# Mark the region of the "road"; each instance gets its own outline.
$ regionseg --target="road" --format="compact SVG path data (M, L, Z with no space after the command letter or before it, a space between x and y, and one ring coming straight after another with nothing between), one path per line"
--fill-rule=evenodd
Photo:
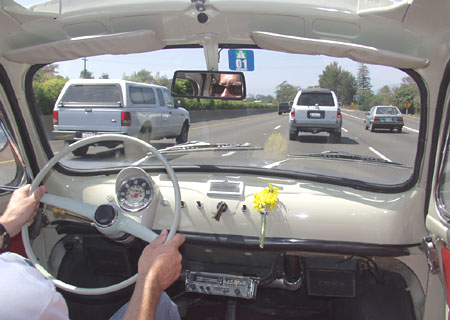
M286 154L294 155L301 154L316 153L326 151L340 151L380 158L390 161L404 164L413 167L417 147L419 123L419 118L404 116L405 125L402 133L392 132L388 130L381 130L374 132L365 130L363 122L365 112L352 110L343 110L342 141L338 144L327 143L328 134L324 133L315 134L307 133L300 133L296 141L289 141L289 131L288 114L277 115L277 112L226 119L193 123L189 132L189 140L194 141L220 142L231 143L249 143L267 148L268 142L272 141L276 148L283 144L283 159ZM109 150L103 147L91 147L86 157L77 158L71 155L66 158L67 164L78 168L89 167L93 160L98 161L100 157L105 163L118 161L123 154L123 148L119 147L114 150ZM14 164L7 147L0 155L0 165L2 172L12 172ZM167 139L159 141L150 141L157 149L173 145L175 139ZM50 140L50 143L54 152L59 152L63 146L63 141ZM235 153L232 157L239 157L240 153Z

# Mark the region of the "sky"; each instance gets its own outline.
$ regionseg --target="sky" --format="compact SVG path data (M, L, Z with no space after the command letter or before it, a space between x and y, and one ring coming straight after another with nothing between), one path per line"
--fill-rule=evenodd
M244 72L246 80L248 94L275 95L276 87L285 80L292 85L303 88L318 85L319 76L330 62L336 61L342 69L350 72L356 77L360 64L349 59L321 56L301 55L266 51L262 50L253 50L255 59L255 71L248 71ZM124 74L129 76L133 73L145 69L149 71L154 75L158 72L170 79L176 70L205 70L206 66L202 49L187 49L182 51L176 50L164 50L141 54L96 56L87 58L86 65L87 70L93 73L94 78L99 78L103 73L107 73L111 79L116 78L121 79ZM394 68L372 65L368 65L370 73L372 88L375 93L383 86L400 86L403 77L408 76L403 72ZM72 61L58 63L58 74L72 79L78 78L84 67L83 58ZM220 71L230 71L227 50L221 51L219 66Z

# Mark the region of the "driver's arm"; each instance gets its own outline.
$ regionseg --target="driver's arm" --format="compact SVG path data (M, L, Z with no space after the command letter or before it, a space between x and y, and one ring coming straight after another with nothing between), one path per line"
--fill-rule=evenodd
M4 235L4 232L0 232L0 248L2 248L4 244L4 240L6 236L13 237L19 233L23 225L28 222L31 223L38 208L40 200L46 191L45 185L38 188L29 196L30 185L28 184L14 191L4 212L0 217L0 223L6 231L8 235Z
M135 288L126 313L123 319L154 319L156 308L162 292L178 279L181 271L181 255L178 249L185 240L184 236L180 234L176 234L171 240L165 243L168 234L166 230L163 230L158 238L156 239L144 249L138 263L138 276Z

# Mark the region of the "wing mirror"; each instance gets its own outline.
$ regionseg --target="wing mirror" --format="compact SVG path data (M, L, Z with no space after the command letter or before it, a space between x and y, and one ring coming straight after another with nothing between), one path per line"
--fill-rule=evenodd
M175 71L172 82L171 93L173 97L193 98L212 99L235 100L243 100L246 96L246 91L244 74L240 72L199 71Z

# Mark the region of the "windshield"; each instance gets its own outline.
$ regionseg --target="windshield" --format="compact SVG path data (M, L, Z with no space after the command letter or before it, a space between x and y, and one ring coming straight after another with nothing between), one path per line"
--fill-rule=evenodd
M258 49L251 50L254 57L254 71L243 71L247 93L243 101L173 98L170 94L172 78L176 70L205 70L203 49L170 48L148 53L118 56L99 56L49 65L37 72L33 86L53 153L60 152L65 145L89 136L110 133L134 136L147 141L163 152L174 168L193 167L208 167L213 172L224 168L261 169L268 173L296 176L303 175L345 180L355 184L399 185L407 182L413 176L420 124L420 99L417 85L408 74L395 68L363 64L348 59L283 53ZM131 149L121 143L108 142L80 149L61 161L69 169L83 170L121 168L139 161L139 156L129 157ZM69 79L77 79L81 76L102 81L127 80L112 86L73 86L64 97L64 110L40 105L45 86L61 89ZM398 106L403 116L402 123L393 118L374 122L366 113L376 105L388 106L377 109L395 113ZM77 102L115 102L123 100L123 107L119 109L76 108ZM219 71L236 71L230 63L228 49L221 49L220 54ZM147 89L118 89L127 82L153 84ZM162 165L153 157L149 157L140 165L152 167ZM278 111L279 103L294 101L290 109ZM190 86L201 88L201 84L193 79ZM187 143L187 148L173 148ZM320 88L321 92L310 92L315 88ZM300 89L305 92L298 97Z
M317 104L323 106L335 106L334 101L331 93L312 93L304 92L306 93L302 93L299 99L297 104L300 105L315 105Z
M121 101L121 91L119 86L115 85L74 85L69 87L65 93L60 101L63 104L91 103L100 104L106 104L117 103Z

